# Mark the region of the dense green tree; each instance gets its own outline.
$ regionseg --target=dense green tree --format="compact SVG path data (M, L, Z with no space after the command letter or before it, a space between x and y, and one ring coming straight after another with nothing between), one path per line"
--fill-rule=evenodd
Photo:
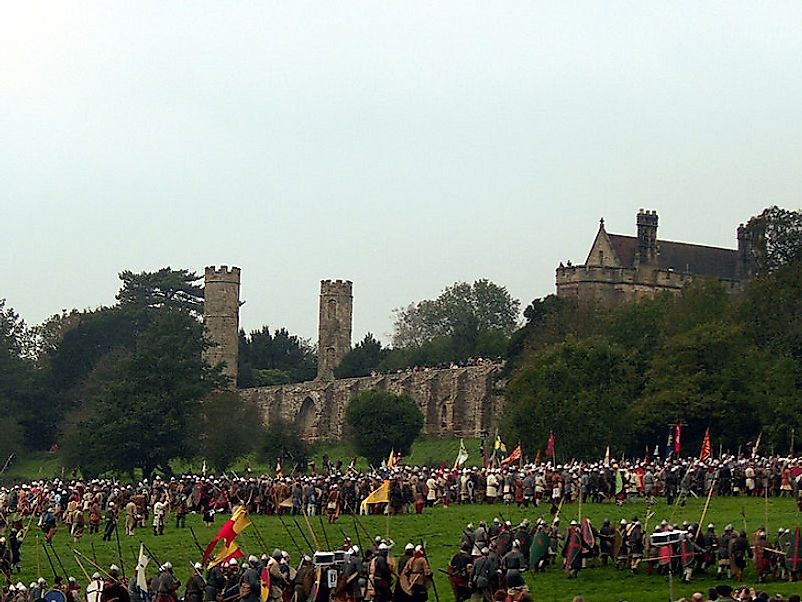
M773 360L749 344L738 325L714 321L709 321L670 337L655 355L646 373L646 387L643 395L633 407L637 428L643 441L655 440L664 432L666 423L681 420L687 423L684 439L692 450L700 443L706 427L717 434L724 446L734 451L740 443L757 436L761 428L761 412L773 402L772 397L786 394L773 383L767 382L766 375L773 365Z
M0 424L2 428L0 439L0 469L11 452L19 454L24 450L23 426L31 416L30 409L33 402L37 396L33 363L29 356L31 345L30 333L23 320L11 307L7 307L4 299L0 299Z
M602 338L578 340L571 337L564 342L553 345L530 357L516 373L508 387L509 402L503 418L504 431L508 440L520 440L526 450L533 451L544 447L551 431L555 435L558 459L575 458L599 458L608 444L614 449L620 449L629 441L628 409L634 398L636 377L623 349Z
M282 463L282 468L288 473L292 471L301 472L306 472L309 451L309 447L301 437L298 426L294 423L286 421L280 418L271 419L266 431L257 449L258 459L273 466L279 458Z
M201 360L201 353L205 344L202 324L184 310L166 310L157 312L150 326L137 340L136 347L131 356L120 360L102 394L82 405L73 414L65 431L64 451L68 464L78 466L90 474L111 470L132 471L138 467L148 476L157 467L169 472L169 460L189 456L191 449L188 441L190 418L198 413L201 399L223 382L218 370L212 369Z
M118 275L123 284L116 297L121 307L135 309L179 309L198 316L203 316L204 287L197 283L203 278L194 272L184 269L174 270L168 266L155 272L145 272L135 273L126 269Z
M234 390L218 390L206 396L197 411L197 419L193 421L193 434L188 433L189 439L189 451L192 455L206 459L216 472L222 473L238 458L251 452L261 445L265 435L258 407L253 403L245 400Z
M367 333L363 339L355 345L351 351L344 356L340 364L335 368L334 373L336 378L347 378L367 376L378 369L384 359L388 356L389 350L382 347L381 342L376 339L372 333Z
M317 370L317 358L314 348L308 341L290 333L285 328L277 329L271 334L269 327L264 326L247 335L242 330L239 335L239 368L238 385L243 388L307 381L315 377Z
M415 401L407 394L397 394L375 389L369 389L355 395L348 404L345 417L350 431L350 438L357 452L368 459L372 464L377 465L393 450L404 454L408 454L414 441L420 433L423 426L424 417Z
M756 265L758 273L769 273L797 259L802 259L802 211L787 210L774 205L765 209L761 214L750 219L746 225L746 233L753 243L752 251L753 255L752 259Z
M470 345L482 331L497 331L509 336L517 325L520 302L512 297L506 288L483 278L472 283L458 282L448 287L434 300L424 300L395 311L393 339L393 347L419 346L439 336L453 336L465 341L462 345Z

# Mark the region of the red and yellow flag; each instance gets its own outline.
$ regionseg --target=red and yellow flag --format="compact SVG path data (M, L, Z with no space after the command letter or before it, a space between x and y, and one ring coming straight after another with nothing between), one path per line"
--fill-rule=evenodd
M234 541L238 534L251 525L247 512L244 506L238 506L235 510L230 519L223 525L218 533L209 543L204 552L202 562L210 567L227 561L232 558L240 558L244 556L238 545ZM222 539L223 545L211 560L209 560L217 545Z
M520 443L505 459L501 461L500 465L506 465L519 460L522 455L522 449Z
M699 461L704 461L708 459L711 455L711 442L710 438L709 427L705 432L705 433L701 447Z

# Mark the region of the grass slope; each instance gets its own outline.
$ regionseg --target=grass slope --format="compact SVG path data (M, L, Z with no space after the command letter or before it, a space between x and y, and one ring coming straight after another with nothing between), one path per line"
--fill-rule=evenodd
M60 477L71 479L70 471L66 470L62 476L62 466L58 455L46 452L32 452L14 461L7 472L0 477L0 484ZM459 449L459 438L421 438L414 443L410 455L404 458L404 464L438 466L443 463L449 466L453 464ZM325 453L333 463L340 459L346 468L356 453L348 442L322 442L313 446L311 456L316 462L318 467L322 467ZM255 474L274 474L275 463L260 463L251 456L237 460L230 469L241 476L247 461ZM173 470L178 474L190 472L198 473L202 470L203 458L190 461L176 461L172 463ZM466 438L464 442L469 454L468 466L479 466L482 461L479 451L480 439ZM369 466L364 458L359 458L357 462L357 470L368 470ZM284 466L285 474L291 470L292 466Z
M462 528L469 521L492 520L496 515L517 523L525 517L532 520L549 511L547 507L520 509L514 507L473 505L430 508L421 515L360 517L360 522L371 535L388 533L396 542L399 549L408 541L426 540L437 579L436 583L441 601L454 600L445 576L436 569L445 567L456 549ZM582 594L590 602L614 602L620 600L635 602L664 602L668 596L667 578L618 571L611 567L590 568L581 572L578 580L569 580L561 570L550 566L545 574L528 574L526 578L537 602L570 602L573 595ZM140 540L144 542L162 562L170 560L176 568L176 576L186 583L191 563L201 557L188 529L179 530L169 521L165 535L155 538L150 530L142 529L132 538L119 533L126 574L130 575ZM99 564L119 563L116 541L102 542L99 535L86 535L75 545L62 527L55 537L54 548L68 575L84 578L74 558L73 547L91 558L96 555ZM739 529L743 528L742 509L750 531L765 522L766 509L762 499L714 498L706 522L715 522L718 533L730 521ZM255 527L245 531L238 540L247 553L262 554L253 530L258 529L271 549L275 546L289 551L295 564L299 551L277 517L253 516ZM34 525L22 549L24 568L19 578L27 584L35 578L39 572L51 580L52 574L39 537L37 546L37 530ZM631 519L634 513L644 520L645 507L642 501L620 507L610 504L584 504L582 510L598 527L605 517L617 522L621 518ZM322 525L318 517L310 517L311 528L315 531L320 547L326 548L324 531L332 547L340 546L344 532L356 540L356 524L350 516L343 516L336 525ZM780 526L792 528L799 522L796 507L791 499L769 499L768 504L768 527L772 536ZM212 529L203 528L199 515L189 515L187 525L193 527L201 545L205 545L228 516L221 515ZM698 522L705 501L693 499L683 508L677 508L672 520ZM675 583L675 598L687 595L715 584L717 580L699 576L691 586ZM802 584L774 583L765 585L770 594L800 592ZM673 510L660 501L650 525L671 516ZM298 545L306 547L292 517L286 516L283 520ZM578 517L578 505L563 507L563 522ZM307 538L311 536L302 516L296 518ZM749 567L746 577L748 583L755 582L754 568ZM361 542L367 544L366 532L360 531ZM94 572L84 561L88 573ZM61 572L54 556L56 570Z

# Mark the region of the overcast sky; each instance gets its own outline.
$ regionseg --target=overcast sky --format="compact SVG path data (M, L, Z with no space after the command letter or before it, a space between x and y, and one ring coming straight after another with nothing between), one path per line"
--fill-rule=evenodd
M113 303L120 271L227 264L242 266L242 325L249 330L268 323L316 340L319 280L343 277L354 281L354 341L370 330L386 341L393 308L435 296L451 282L490 278L523 302L554 292L554 269L560 260L583 262L602 215L610 232L633 234L639 207L658 209L660 238L734 247L736 226L772 203L799 209L802 197L802 2L533 2L300 2L20 2L4 2L0 11L0 195L3 232L0 293L31 325L64 308L84 308Z

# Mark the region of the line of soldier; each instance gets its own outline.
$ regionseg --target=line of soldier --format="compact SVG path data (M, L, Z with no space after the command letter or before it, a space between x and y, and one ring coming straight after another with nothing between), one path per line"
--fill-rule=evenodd
M572 522L563 531L559 516L549 523L540 518L533 524L526 519L517 526L497 518L490 523L468 524L463 532L458 551L451 559L448 570L450 580L457 602L468 600L493 600L500 589L509 597L526 599L527 588L521 575L524 571L541 572L559 563L569 578L576 578L589 561L602 566L614 565L619 570L640 571L642 566L646 574L675 575L689 583L695 573L714 570L718 577L742 581L747 561L753 561L759 583L770 577L797 581L802 571L802 538L799 530L780 529L772 541L762 526L749 539L745 531L738 531L729 523L719 535L711 522L705 529L687 522L672 525L663 520L650 534L636 515L630 520L622 519L618 525L612 525L608 519L597 529L588 518Z

